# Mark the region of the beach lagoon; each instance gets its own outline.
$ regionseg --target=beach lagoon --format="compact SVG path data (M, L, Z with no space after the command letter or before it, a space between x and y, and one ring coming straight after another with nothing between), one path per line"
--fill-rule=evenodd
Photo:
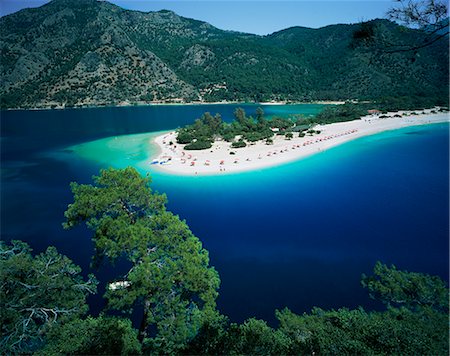
M378 308L359 285L360 273L369 273L377 260L405 269L439 275L448 281L448 155L449 125L444 123L410 127L361 138L305 158L279 166L234 174L207 176L179 176L150 168L153 189L167 194L170 209L184 219L210 252L211 261L221 276L219 308L237 322L253 316L274 322L274 309L288 307L299 314L315 306L328 308L364 306L370 308ZM89 232L82 229L62 231L63 213L71 198L68 185L71 180L86 183L101 168L135 166L145 175L148 171L148 162L158 149L150 143L153 136L176 127L157 124L149 129L152 118L136 118L140 126L126 114L121 127L119 118L95 129L90 125L108 109L49 112L50 118L41 117L40 128L32 133L26 123L33 125L33 112L14 112L14 121L2 122L2 147L8 143L7 150L2 152L2 240L23 239L38 251L53 244L87 271L92 250ZM55 115L75 115L79 116L78 127L88 127L83 137L81 128L70 131L59 130L60 144L49 147L49 136L56 135ZM105 269L96 273L104 283L109 276ZM101 308L102 302L99 297L93 308ZM140 112L143 108L125 108L132 111ZM175 116L186 118L180 110ZM230 114L234 109L225 107Z

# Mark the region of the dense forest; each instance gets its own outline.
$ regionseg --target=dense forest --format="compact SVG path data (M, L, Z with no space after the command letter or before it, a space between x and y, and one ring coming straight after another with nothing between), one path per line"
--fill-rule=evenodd
M448 101L448 37L415 51L391 52L387 48L421 43L427 39L427 33L381 19L359 24L329 26L317 29L293 27L265 36L220 30L204 22L182 17L170 11L147 12L129 11L104 1L86 0L54 0L42 7L25 10L0 18L0 74L2 78L0 93L2 108L32 107L62 107L100 105L141 104L156 102L191 102L236 101L259 102L272 100L308 102L312 100L369 100L406 97L427 99L433 105Z
M87 297L97 292L98 281L93 274L87 275L66 256L62 255L53 247L35 256L29 246L21 241L0 242L1 315L2 335L0 350L1 354L73 354L77 355L94 354L228 354L232 355L347 354L411 355L415 354L448 355L448 288L440 278L424 274L405 271L377 262L371 276L362 275L361 284L372 297L385 304L384 311L367 311L362 308L330 310L315 308L309 313L298 315L286 308L274 312L279 322L275 329L262 320L251 318L240 324L232 322L216 308L220 281L219 274L209 263L208 253L184 221L166 209L167 197L150 190L150 177L143 178L133 167L120 170L102 170L92 184L70 184L74 199L65 212L64 228L71 229L83 224L91 231L94 250L92 270L125 259L130 269L108 282L105 294L106 306L99 316L89 315ZM141 316L138 322L131 322L131 314Z

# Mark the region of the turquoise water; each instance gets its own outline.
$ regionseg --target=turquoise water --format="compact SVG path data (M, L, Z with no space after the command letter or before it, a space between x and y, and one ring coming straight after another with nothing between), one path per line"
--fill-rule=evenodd
M274 322L274 309L286 306L296 312L309 311L311 307L336 308L341 306L375 308L380 307L370 300L359 284L360 273L369 273L376 260L396 264L399 268L436 274L448 280L448 209L449 183L448 124L437 124L392 131L359 139L296 162L268 169L225 176L179 177L153 171L153 188L168 195L169 208L184 219L210 252L211 262L218 270L222 281L219 300L220 311L237 321L253 316ZM80 111L79 125L89 127L85 136L63 133L58 145L49 146L49 137L38 137L43 143L29 142L24 146L23 122L36 117L16 114L10 117L5 132L2 119L2 148L8 144L7 150L2 150L2 239L23 238L38 250L49 244L55 245L88 271L89 257L92 251L88 232L82 229L66 232L61 229L62 215L70 199L69 181L89 182L91 174L96 174L101 167L135 165L141 170L140 162L147 160L150 137L142 132L172 129L174 121L165 126L158 123L153 126L143 117L139 125L128 116L122 121L113 118L114 130L106 124L98 128L95 134L88 122L103 116L102 109L91 116L92 111ZM100 279L109 277L107 267L96 272ZM101 297L91 301L94 309L101 307ZM96 137L112 136L101 140L89 141ZM181 111L174 112L173 117L183 116ZM134 132L141 132L135 136L121 136ZM233 108L225 107L229 114Z
M326 307L367 305L376 308L376 304L370 302L358 282L361 272L368 272L377 260L396 264L402 268L439 274L447 279L448 244L448 124L436 124L391 131L362 138L292 163L257 171L229 175L181 177L156 171L152 172L155 188L169 195L169 207L185 219L211 252L212 261L217 266L224 284L221 295L224 311L236 319L255 314L268 320L273 320L273 309L288 306L298 311L304 311L315 305ZM153 148L148 142L154 134L105 139L76 146L75 153L93 161L101 157L102 166L112 165L119 168L130 164L145 172L149 170L147 153ZM109 153L105 154L105 147L109 147Z

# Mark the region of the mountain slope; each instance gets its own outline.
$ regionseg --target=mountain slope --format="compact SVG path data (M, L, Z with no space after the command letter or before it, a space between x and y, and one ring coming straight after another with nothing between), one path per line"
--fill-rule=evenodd
M161 101L253 100L257 101L278 99L291 100L373 98L389 95L443 96L448 90L448 44L443 41L420 51L413 59L409 53L382 54L354 44L354 34L360 25L335 25L315 30L298 27L287 29L268 36L260 36L220 30L204 22L181 17L170 11L148 12L127 11L104 1L86 0L55 0L39 8L27 9L0 19L1 81L0 91L2 107L38 107L118 104L122 102L139 103ZM410 36L421 36L417 31L403 29L388 21L377 20L373 22L383 36L398 41L407 41Z

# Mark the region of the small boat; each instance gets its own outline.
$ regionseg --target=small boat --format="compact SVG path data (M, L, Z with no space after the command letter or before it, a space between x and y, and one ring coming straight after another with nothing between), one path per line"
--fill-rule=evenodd
M149 163L153 165L155 164L158 164L159 162L159 161L155 159L156 160L154 160L151 162Z

